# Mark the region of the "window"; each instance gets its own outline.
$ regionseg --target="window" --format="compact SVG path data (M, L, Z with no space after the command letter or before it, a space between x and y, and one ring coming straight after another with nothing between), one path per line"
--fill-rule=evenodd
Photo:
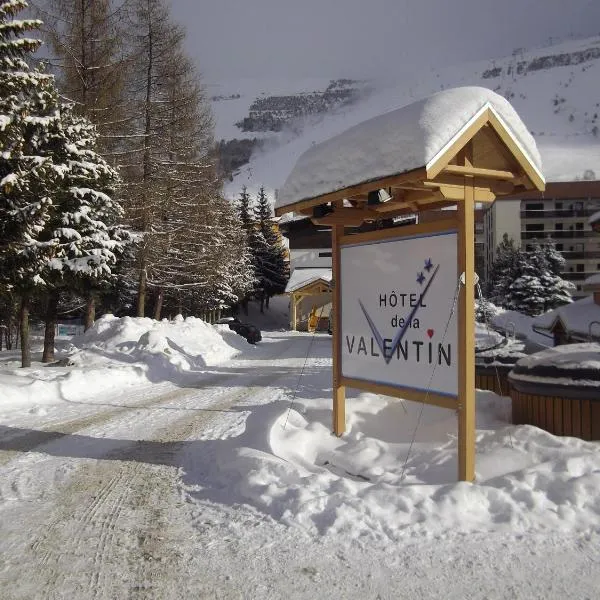
M581 273L583 273L585 269L584 268L584 264L577 264L576 267L576 272Z
M558 231L562 231L563 229L563 223L557 223L555 227L556 230Z
M556 209L559 210L563 208L563 202L561 201L557 201L556 204Z
M319 252L319 257L332 257L332 252L330 251L328 252Z
M576 223L576 230L578 231L582 231L584 227L584 224L582 223Z
M562 244L557 244L556 246L556 250L560 252L562 252L564 249L564 245Z
M527 224L526 227L526 231L536 232L537 231L544 231L544 224L542 223L540 224Z
M532 203L528 202L527 204L526 202L526 210L538 210L542 211L544 208L544 203Z

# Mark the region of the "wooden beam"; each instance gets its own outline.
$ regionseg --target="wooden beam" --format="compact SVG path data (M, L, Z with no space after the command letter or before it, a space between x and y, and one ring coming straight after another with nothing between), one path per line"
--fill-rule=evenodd
M464 274L464 284L460 289L458 307L458 342L459 346L458 375L458 459L459 481L474 481L475 474L475 346L474 276L475 272L474 255L474 223L475 193L472 177L464 177L464 200L458 204L457 213L459 223L458 244L458 275ZM460 157L468 171L472 166L472 148L470 142Z
M423 392L419 390L414 389L375 383L352 378L342 377L341 380L345 386L363 390L371 393L385 395L418 402L423 402ZM457 405L457 399L449 396L445 396L434 392L427 393L427 403L444 408L456 410Z
M529 179L529 185L533 184L539 191L545 191L545 181L521 149L519 144L515 140L508 132L502 122L498 119L493 111L489 111L489 122L504 143L509 149Z
M426 176L424 167L411 171L391 176L372 180L318 196L301 200L285 206L275 208L275 216L280 216L289 212L301 212L305 215L304 210L318 205L354 197L373 190L396 186L405 182L423 180Z
M487 169L470 166L469 167L461 165L447 165L442 172L456 175L478 177L495 180L504 180L508 181L513 180L518 177L513 172L493 169Z
M332 229L332 271L333 293L332 300L333 320L332 341L333 375L332 385L333 389L333 421L332 425L334 435L341 436L345 431L345 387L341 380L341 346L342 342L341 321L341 250L340 241L344 235L344 225L335 225Z
M431 180L441 173L441 172L475 134L480 129L489 121L489 110L483 110L479 116L470 123L452 143L447 146L442 153L435 157L435 161L427 169L427 179Z
M415 225L409 225L394 229L385 229L342 236L339 241L340 246L355 244L361 244L366 242L379 241L393 238L396 232L398 237L423 236L428 234L448 231L457 230L458 226L458 222L456 216L456 211L444 211L436 221L429 222Z
M295 331L297 330L297 309L296 296L293 292L291 296L292 312L291 318L292 324L292 330Z
M474 178L475 190L487 190L491 191L496 195L504 195L513 193L517 185L523 185L519 177L512 181L487 180L479 177ZM438 187L441 185L446 185L464 188L464 177L442 173L433 180L424 182L424 185L429 188Z
M439 189L444 198L449 200L460 201L464 200L464 187L441 185ZM496 199L496 195L488 189L478 188L474 188L475 202L479 202L488 203L492 202Z

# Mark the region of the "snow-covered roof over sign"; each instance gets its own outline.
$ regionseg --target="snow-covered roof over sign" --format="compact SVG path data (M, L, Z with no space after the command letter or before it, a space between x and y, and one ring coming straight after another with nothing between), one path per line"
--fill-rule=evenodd
M288 293L294 292L320 280L327 284L331 283L332 277L332 270L325 268L296 268L292 273L286 287L285 292Z
M598 325L593 326L592 332L595 338L600 337L600 306L594 303L594 298L590 296L548 312L534 319L532 326L536 329L551 330L559 318L569 333L576 333L588 336L591 322L598 321Z
M533 138L510 103L504 98L489 89L477 87L463 87L445 90L404 107L365 121L322 143L314 146L301 155L278 195L275 207L282 208L303 200L310 199L355 185L408 172L434 163L437 157L472 124L484 110L489 109L497 116L531 165L541 177L541 158Z

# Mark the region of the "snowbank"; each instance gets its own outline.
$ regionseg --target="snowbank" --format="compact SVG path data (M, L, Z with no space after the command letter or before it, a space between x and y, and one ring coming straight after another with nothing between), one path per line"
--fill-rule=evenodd
M510 400L488 392L478 392L476 483L457 482L457 426L455 413L440 408L364 393L347 399L347 433L339 439L330 434L330 401L324 377L312 375L301 387L292 405L282 401L249 407L244 429L233 438L208 441L202 450L210 457L199 471L192 456L185 468L189 493L200 499L231 504L250 504L274 519L310 533L363 543L393 544L426 538L448 538L474 532L500 531L515 535L527 532L600 530L600 498L596 492L600 483L600 457L597 444L555 436L532 426L509 426Z
M82 335L74 337L56 356L62 362L51 365L35 364L29 369L20 369L15 362L5 363L0 371L0 385L2 389L0 412L9 411L18 406L28 406L31 411L44 411L43 406L68 401L75 401L95 395L115 392L124 388L159 381L171 381L182 384L192 382L202 375L203 369L227 360L250 345L226 327L212 326L198 318L178 316L174 321L165 320L158 322L148 318L118 317L106 315L96 321L93 327Z

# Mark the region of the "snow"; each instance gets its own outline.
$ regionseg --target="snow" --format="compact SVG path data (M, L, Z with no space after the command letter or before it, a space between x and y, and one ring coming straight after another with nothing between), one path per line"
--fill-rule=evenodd
M330 283L332 279L332 270L324 268L296 268L291 274L286 287L286 294L295 291L304 287L311 283L321 280L326 283Z
M535 318L513 310L504 310L500 309L500 312L492 317L491 323L494 328L505 333L509 336L518 337L522 339L526 339L542 346L549 346L553 344L552 337L548 334L547 336L536 332L532 328Z
M591 369L598 370L600 375L600 346L596 343L579 343L558 346L529 356L522 359L518 362L518 366L531 370L541 366L551 366L557 369L577 370L586 369Z
M534 168L541 172L541 159L534 140L509 102L489 89L478 87L462 87L443 91L399 109L366 121L308 150L300 157L277 197L276 207L281 208L307 198L311 198L371 180L399 174L432 164L440 153L484 110L490 108L496 113L520 146Z
M153 597L365 598L436 597L461 598L478 589L477 597L597 597L600 587L594 565L600 557L600 456L597 443L555 436L534 427L509 425L510 400L485 391L477 394L477 482L457 483L457 419L453 411L347 389L347 431L340 439L331 435L331 337L290 332L270 332L254 347L222 326L211 326L195 318L160 321L106 316L59 352L74 365L18 369L7 352L0 353L3 396L0 411L0 550L5 560L0 575L0 595L82 597L78 590L93 589L96 598L126 597L133 584Z
M600 346L596 343L577 343L558 346L520 359L511 373L511 379L558 386L593 388L600 388Z
M600 306L595 304L593 296L589 296L572 303L547 312L534 319L532 325L537 329L550 330L559 318L569 333L574 333L585 336L590 335L590 326L593 322L591 334L597 335L600 327Z
M586 278L584 284L584 289L590 290L591 287L597 287L600 282L600 273L596 273ZM600 217L600 211L598 214L599 214Z

